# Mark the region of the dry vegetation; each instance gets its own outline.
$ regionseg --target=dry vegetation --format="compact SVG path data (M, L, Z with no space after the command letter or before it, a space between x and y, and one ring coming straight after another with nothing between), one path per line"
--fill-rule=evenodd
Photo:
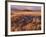
M41 30L41 12L40 11L38 12L24 11L14 11L16 12L12 12L11 15L11 31L24 31L37 30Z

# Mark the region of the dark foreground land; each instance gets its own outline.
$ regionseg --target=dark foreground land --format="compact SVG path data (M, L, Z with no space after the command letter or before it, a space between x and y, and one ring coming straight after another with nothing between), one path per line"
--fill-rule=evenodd
M38 12L24 11L14 11L16 12L12 12L11 15L11 31L28 31L37 30L41 30L41 12L40 11Z

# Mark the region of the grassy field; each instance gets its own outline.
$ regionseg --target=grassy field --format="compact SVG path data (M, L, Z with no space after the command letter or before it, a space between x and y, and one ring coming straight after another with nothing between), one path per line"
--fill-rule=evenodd
M31 18L33 19L32 22L26 23L21 24L23 25L19 24L21 25L17 24L16 25L16 20L20 20L22 18L20 17L26 16L39 17L40 16L41 18L41 12L39 11L32 11L34 12L30 11L12 11L11 14L11 31L26 31L37 30L41 30L41 20L37 19L39 18L35 19L37 18ZM28 22L28 21L27 20L27 22Z

